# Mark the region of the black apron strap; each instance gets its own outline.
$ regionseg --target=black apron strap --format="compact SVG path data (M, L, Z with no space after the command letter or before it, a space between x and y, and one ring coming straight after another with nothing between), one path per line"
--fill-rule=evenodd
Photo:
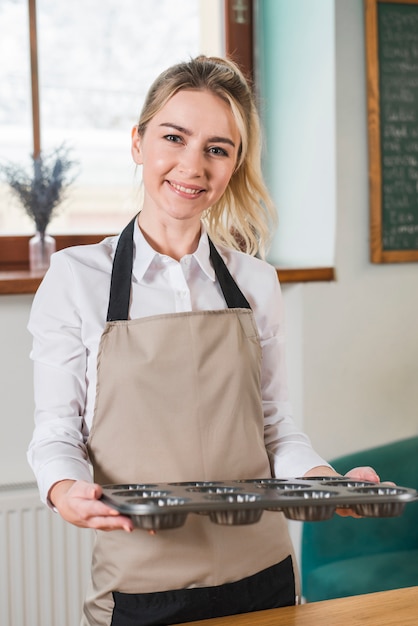
M110 291L108 310L107 317L107 321L128 320L132 277L133 255L133 237L135 221L137 217L136 215L122 232L119 238L113 262Z
M227 304L229 308L245 308L250 309L251 307L249 303L241 291L231 275L224 261L210 239L209 237L210 254L210 258Z
M137 217L136 215L122 232L119 238L113 262L107 321L127 320L129 315L133 259L133 238L135 221ZM228 308L251 308L249 303L232 277L222 258L209 237L210 258Z

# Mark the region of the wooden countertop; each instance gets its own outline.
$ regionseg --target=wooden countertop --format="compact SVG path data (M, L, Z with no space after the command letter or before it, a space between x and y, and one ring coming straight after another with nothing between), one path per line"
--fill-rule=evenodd
M311 603L295 606L250 613L189 623L188 626L194 625L207 626L330 626L418 626L418 587L413 587L376 593Z

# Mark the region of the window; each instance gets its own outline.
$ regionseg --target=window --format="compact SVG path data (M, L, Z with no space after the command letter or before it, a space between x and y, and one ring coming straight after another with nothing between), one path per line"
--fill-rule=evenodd
M68 27L62 25L74 6L81 6L80 1L72 3L55 3L51 0L0 0L0 52L9 62L0 66L0 159L30 164L30 157L36 145L54 146L66 138L58 134L54 139L53 122L63 125L77 135L69 101L77 101L83 87L82 76L74 77L80 89L72 94L68 86L76 71L65 57L67 81L60 79L60 61L65 45L70 58L74 49L81 45L80 41L96 29L100 30L104 41L109 33L104 27L105 19L101 14L97 25L94 18L106 9L114 16L131 10L127 27L130 33L138 21L133 11L138 4L164 21L174 18L165 29L166 38L170 38L170 47L163 41L165 60L159 57L160 67L165 67L174 61L170 32L179 26L179 16L184 14L172 11L175 3L187 8L187 23L190 27L191 14L197 25L193 32L196 50L208 54L229 54L240 64L246 74L251 77L253 70L253 0L143 0L139 3L135 0L93 0L87 4L96 7L86 20L86 2L77 13L83 17L68 44ZM119 183L119 193L126 194L112 217L106 215L94 192L94 178L87 184L88 177L85 172L77 182L79 188L86 181L84 199L80 188L69 200L64 213L53 221L53 233L57 240L57 248L97 241L107 232L117 232L126 222L126 218L121 212L124 206L130 217L128 195ZM12 274L17 270L26 270L28 266L28 239L33 233L33 224L13 202L5 186L0 185L0 293L32 293L39 283L39 278ZM133 88L131 83L122 94L107 94L107 102L117 102L118 111L137 116L142 103L135 101L132 111L126 104L127 99L133 100ZM107 128L94 145L100 159L104 153L111 160L114 156L111 144L106 139L110 134L115 141L121 134L120 127L107 134ZM67 44L55 37L52 41L51 31L54 19L67 30ZM42 85L45 80L46 104L41 90L39 99L40 106L31 103L31 85ZM29 46L30 39L39 61L41 80L37 81L36 66L31 72ZM128 180L127 190L133 189L133 170L130 161L122 175ZM93 59L85 51L82 63L77 66L82 73L85 65L99 64L98 57ZM29 23L29 11L38 16L38 3L41 14L36 21L38 26L37 39L33 21ZM143 66L148 57L148 52L138 56L135 51L138 68ZM50 83L42 74L42 58L49 66ZM77 193L79 200L79 222L68 214L69 208L77 214ZM56 96L67 91L66 109ZM43 29L49 31L49 41L41 43ZM101 193L103 181L96 178L96 192ZM107 166L113 182L118 175ZM96 45L101 49L103 42L96 34ZM117 50L116 44L108 53L108 60ZM158 70L155 66L148 79L153 79ZM97 80L92 86L100 93L100 84ZM108 71L107 65L100 65L102 74ZM85 91L84 96L90 100L94 94ZM107 29L113 29L113 22L107 20ZM81 146L83 143L83 133L78 132ZM86 224L89 212L94 221ZM82 32L83 24L87 24L87 34ZM139 84L140 76L136 73L134 81ZM64 114L65 110L70 118L67 124ZM163 15L162 6L170 8ZM190 42L189 34L181 40ZM108 119L116 113L107 111ZM37 118L45 123L45 128L38 123ZM133 125L137 119L131 118L129 126ZM99 138L98 128L92 134ZM110 221L116 217L120 224ZM89 43L84 41L84 51ZM184 53L179 53L179 58L184 58ZM124 132L123 141L128 140ZM96 168L96 176L101 170ZM79 234L92 230L89 234ZM90 198L91 206L86 205Z
M7 63L0 65L0 159L30 164L30 155L38 142L46 150L69 137L75 137L84 151L73 156L84 159L82 174L65 209L52 225L58 248L101 240L104 231L116 233L132 213L132 197L129 192L135 187L133 167L129 158L129 133L122 129L121 119L133 126L142 104L133 92L144 79L148 84L160 68L169 65L175 58L171 42L208 54L228 54L240 64L247 76L253 77L254 14L267 4L267 0L142 0L90 0L82 5L79 0L69 3L55 3L51 0L0 0L0 53ZM33 233L33 225L0 184L0 293L33 293L41 277L28 276L28 239ZM311 267L307 269L302 268L279 270L280 282L289 282L334 280L333 267ZM159 17L157 28L160 43L157 55L144 53L140 32L156 50L153 29L141 29L145 20L138 18L138 7L144 9L150 20ZM35 91L32 103L30 86L38 84L36 68L30 66L29 40L40 63L40 99ZM135 53L129 51L126 63L121 63L120 55L127 49L127 42L135 42ZM38 38L27 15L35 10L38 17ZM156 62L154 70L143 79L143 70L149 67L149 58ZM84 132L78 132L77 123L81 112ZM125 170L116 157L120 152L127 165ZM185 35L178 32L185 23L190 32ZM94 69L93 80L86 80L86 72ZM112 189L113 204L108 202L108 189ZM57 37L55 31L60 29L67 36ZM264 31L258 43L266 44ZM160 56L161 49L167 57Z
M201 12L208 13L208 2L184 0L95 0L58 3L53 0L36 0L36 24L32 19L30 26L32 40L36 31L38 73L33 67L32 80L39 85L39 116L35 101L33 121L35 131L39 120L39 136L32 141L32 113L30 105L30 88L28 6L26 0L3 0L0 4L0 39L3 57L10 60L1 66L0 116L0 158L30 164L30 154L39 146L46 155L64 142L71 150L71 156L79 162L79 174L70 191L70 196L53 221L53 234L75 232L114 232L124 225L135 210L135 200L132 196L137 186L134 165L130 156L130 129L135 124L147 90L155 76L168 65L206 50L210 40L211 53L221 54L219 16L213 8L209 19L201 20ZM8 193L7 185L3 185L0 203L0 233L32 233L34 225ZM35 7L35 0L30 0L29 5Z

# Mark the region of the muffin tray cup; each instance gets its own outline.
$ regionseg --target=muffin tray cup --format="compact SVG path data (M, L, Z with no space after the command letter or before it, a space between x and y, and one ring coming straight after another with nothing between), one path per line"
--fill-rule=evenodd
M332 517L337 508L349 508L362 517L392 517L401 515L407 503L418 499L418 492L413 489L381 483L375 483L342 477L315 477L307 479L303 478L287 479L266 478L228 481L207 481L143 484L116 484L103 486L102 500L123 514L131 517L135 526L147 530L158 530L179 528L184 524L189 513L208 515L213 523L225 525L244 525L258 522L264 510L281 512L289 519L300 521L323 521Z

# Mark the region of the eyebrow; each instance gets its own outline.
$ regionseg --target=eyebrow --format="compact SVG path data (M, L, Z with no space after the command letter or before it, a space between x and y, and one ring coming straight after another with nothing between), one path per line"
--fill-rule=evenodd
M188 136L192 136L192 132L188 129L173 123L168 122L166 123L161 123L159 127L165 127L172 128ZM217 136L213 136L208 139L209 142L220 143L228 144L235 148L235 143L231 139L227 137Z

